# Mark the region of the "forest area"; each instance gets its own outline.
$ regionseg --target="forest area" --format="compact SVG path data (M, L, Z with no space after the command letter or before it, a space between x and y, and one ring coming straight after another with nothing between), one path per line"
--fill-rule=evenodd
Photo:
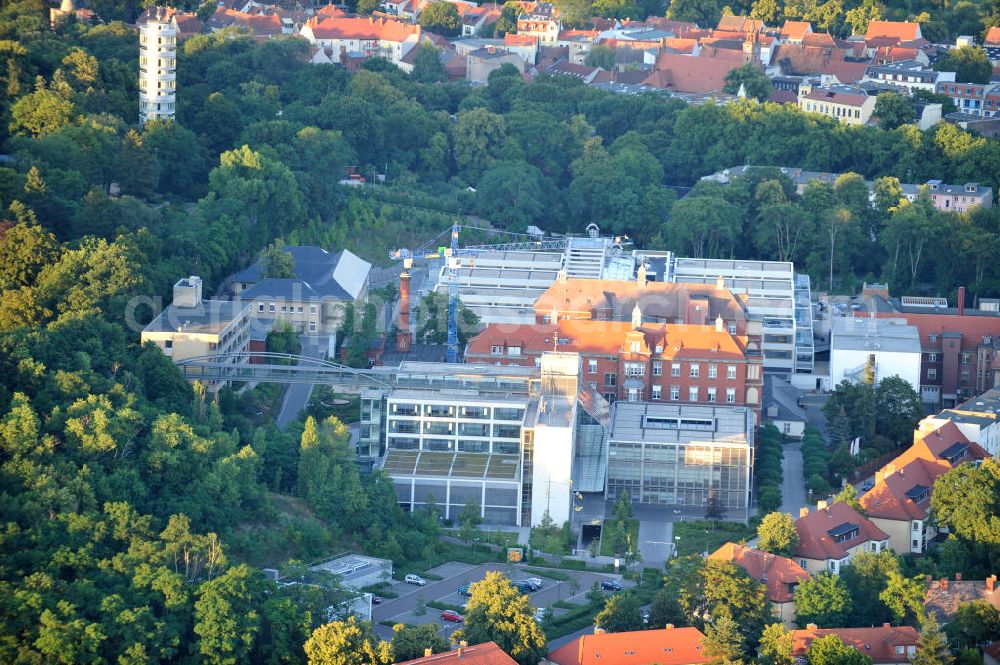
M666 246L683 254L796 260L823 285L833 269L835 288L846 291L865 278L889 279L897 291L950 291L959 283L984 296L1000 293L1000 269L994 260L1000 221L997 210L942 216L924 202L902 205L895 180L1000 183L999 145L945 124L933 130L850 128L785 107L752 101L695 107L653 96L615 96L568 78L542 76L531 84L503 69L482 88L447 82L432 63L408 75L378 60L356 73L304 63L305 42L282 37L261 43L235 30L190 38L178 51L178 120L138 126L137 33L121 21L92 26L68 22L51 32L42 0L20 0L0 7L0 220L0 510L3 520L0 572L0 662L305 662L304 643L344 592L334 585L277 587L257 570L269 541L261 525L278 523L286 559L299 563L346 542L397 561L433 559L441 550L436 516L403 514L386 477L359 475L338 420L315 417L286 432L241 416L232 394L211 398L201 386L189 386L158 349L138 347L138 327L150 319L179 275L201 275L210 291L276 241L347 248L384 264L389 247L422 241L446 228L457 215L473 211L499 228L580 232L591 220L610 233L629 233L640 246ZM747 162L856 174L798 195L779 171L765 170L729 187L703 184L679 202L667 185L690 186L707 173ZM355 193L336 184L348 167L386 174L387 184ZM134 19L137 3L95 0L93 8L110 18ZM873 209L864 203L858 177L878 179L879 204ZM288 517L281 508L293 501L305 515ZM290 565L285 574L301 579L302 568Z

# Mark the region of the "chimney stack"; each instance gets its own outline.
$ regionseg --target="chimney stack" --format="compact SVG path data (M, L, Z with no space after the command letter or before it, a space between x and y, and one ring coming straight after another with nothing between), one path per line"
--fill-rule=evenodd
M997 575L993 574L986 578L986 591L992 592L996 590Z
M817 630L818 628L817 624L812 623L808 623L806 627L807 630Z
M424 653L424 658L428 658L433 655L433 652L431 648L425 648Z
M962 581L962 573L958 572L955 575L955 581Z
M464 656L464 651L468 646L467 641L463 640L459 642L459 645L456 653L457 659L462 659Z
M799 511L799 518L803 518L809 514L809 508L810 507L806 506L805 507L801 507Z
M644 264L641 264L637 271L637 284L639 288L646 286L647 282L647 272Z
M947 590L949 581L945 578L944 578L939 581L939 588L942 590Z
M823 510L827 508L828 504L826 500L821 500L817 502L817 509L819 510Z
M716 332L721 333L725 330L723 318L719 314L715 321L715 328Z
M409 270L412 265L412 259L404 259L403 270L400 275L400 294L399 317L396 343L398 351L405 353L410 351L411 345L411 340L409 316L410 278Z
M602 635L606 633L605 629L599 627L595 627L594 634L597 635Z
M966 290L965 286L960 286L958 290L957 303L957 314L960 316L964 315L965 301L965 296Z
M715 288L720 291L725 290L725 278L721 275L716 278Z
M891 623L886 622L881 626L885 629L887 629L891 628Z

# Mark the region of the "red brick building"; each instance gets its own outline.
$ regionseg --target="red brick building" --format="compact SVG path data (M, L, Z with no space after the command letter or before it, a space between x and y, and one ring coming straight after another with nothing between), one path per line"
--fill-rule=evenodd
M556 350L578 352L582 357L583 380L608 400L665 401L749 406L759 413L762 383L762 353L750 347L747 336L730 334L720 316L713 325L694 325L643 322L640 309L636 306L630 322L564 319L559 314L557 323L525 325L491 324L470 342L466 351L466 362L509 365L537 366L543 352Z
M980 394L996 386L1000 372L1000 316L958 313L880 313L879 318L902 318L918 329L921 346L920 390L922 402L951 407L970 397Z

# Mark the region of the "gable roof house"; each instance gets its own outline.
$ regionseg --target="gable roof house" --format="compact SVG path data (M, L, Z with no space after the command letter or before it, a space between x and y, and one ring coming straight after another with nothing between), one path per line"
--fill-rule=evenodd
M272 321L280 317L290 322L303 332L317 334L332 334L339 324L344 304L367 301L368 281L372 265L345 249L333 254L317 246L286 246L282 250L292 256L294 277L290 278L266 277L260 261L231 277L231 288L236 299L249 302L251 316L259 321Z
M788 558L729 542L708 556L708 560L729 561L744 569L751 578L766 585L767 597L772 606L773 616L781 621L788 628L794 628L796 616L794 598L795 589L800 582L809 578L809 573L794 561Z
M950 469L949 465L935 460L917 459L901 467L891 463L876 473L876 485L859 499L867 517L890 536L890 546L897 554L922 553L936 534L936 529L928 524L930 497L935 480Z
M696 628L677 628L668 624L665 629L610 633L598 628L593 635L584 635L549 653L548 662L557 665L650 665L654 663L661 665L700 665L711 661L703 654L702 641L705 635Z
M661 52L656 59L653 72L645 82L648 85L674 92L696 94L722 92L727 74L743 64L741 59L729 59L691 56L666 52Z
M420 42L422 27L397 21L371 17L330 17L322 19L312 19L303 26L299 33L311 43L331 49L333 62L340 63L343 55L359 58L381 57L406 70L403 57Z
M848 564L855 555L861 552L879 553L889 547L889 536L869 519L844 502L837 502L828 506L826 501L820 501L815 512L810 513L808 507L800 508L800 517L796 522L796 530L799 536L799 542L793 552L794 560L811 575L826 571L839 575L841 567Z
M786 20L780 31L780 37L783 42L794 44L801 43L805 35L812 33L812 26L810 22L806 21L796 21Z
M984 459L989 456L982 447L966 438L954 421L931 423L922 420L921 426L926 422L931 429L919 429L914 432L914 444L894 459L893 464L898 468L902 468L916 459L921 459L944 463L950 468L954 468L966 462Z
M891 665L899 663L908 663L915 654L920 636L912 626L893 627L887 623L879 627L819 629L815 624L809 624L805 629L792 631L792 656L796 659L804 659L813 640L833 634L838 636L843 642L871 658L873 665Z
M928 576L928 583L924 601L926 610L935 617L939 624L944 625L952 619L961 604L976 601L985 601L1000 611L1000 587L997 583L997 575L992 575L984 580L963 580L961 574L956 574L956 580L943 579L935 581Z
M917 41L922 39L922 36L919 23L913 22L881 21L870 21L863 40L867 43L874 40L886 40L893 41L897 44Z
M470 646L463 640L456 649L433 655L428 648L423 657L398 663L401 665L516 665L516 661L503 651L496 643L492 641L476 645Z

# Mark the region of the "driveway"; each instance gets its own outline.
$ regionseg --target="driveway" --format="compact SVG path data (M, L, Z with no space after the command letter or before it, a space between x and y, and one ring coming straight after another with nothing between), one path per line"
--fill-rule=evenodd
M314 384L292 384L287 387L276 421L277 428L284 430L297 419L302 410L306 407L310 398ZM302 345L302 355L317 358L322 358L326 357L327 345L324 338L301 336L300 340Z
M672 521L640 519L639 526L639 549L642 556L642 563L643 567L663 568L673 549L672 530Z
M803 474L803 462L800 442L793 442L783 446L784 455L783 464L782 498L781 511L796 517L800 508L807 505Z

